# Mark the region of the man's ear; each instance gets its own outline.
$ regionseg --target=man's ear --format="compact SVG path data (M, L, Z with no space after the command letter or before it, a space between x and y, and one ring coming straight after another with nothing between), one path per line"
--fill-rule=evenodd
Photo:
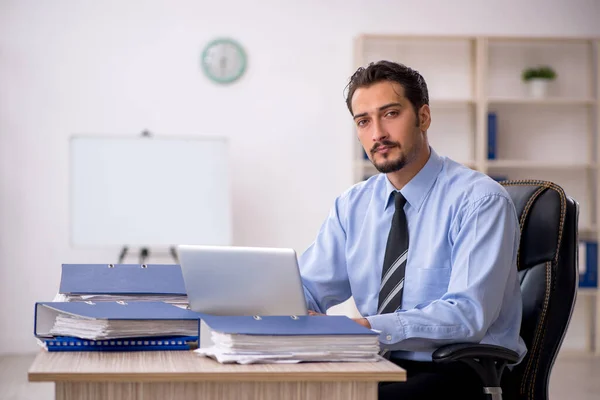
M425 104L420 108L419 113L419 127L422 132L426 132L429 128L431 123L431 113L429 105Z

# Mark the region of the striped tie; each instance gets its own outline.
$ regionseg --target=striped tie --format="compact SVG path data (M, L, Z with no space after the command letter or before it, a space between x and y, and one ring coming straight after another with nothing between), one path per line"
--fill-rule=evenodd
M387 242L382 272L382 280L380 286L378 309L377 314L393 313L401 306L408 252L408 230L406 216L403 209L407 199L399 192L394 192L395 210ZM391 356L388 349L380 351L380 354L387 359Z
M402 303L402 298L406 265L408 252L408 230L406 217L403 208L406 200L400 192L395 192L395 209L386 247L380 287L378 310L378 314L392 313L398 309Z

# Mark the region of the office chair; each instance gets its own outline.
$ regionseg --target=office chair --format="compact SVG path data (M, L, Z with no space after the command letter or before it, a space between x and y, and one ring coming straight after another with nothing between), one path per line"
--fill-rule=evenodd
M513 368L511 373L515 386L512 391L519 400L546 400L548 396L548 385L552 368L569 324L576 298L578 283L578 229L579 205L574 199L567 197L561 187L551 182L535 180L501 181L513 200L520 220L521 235L517 261L517 266L522 293L523 307L522 323L520 333L527 347L527 354L521 362ZM496 346L470 343L459 343L442 346L433 353L433 362L445 363L461 361L471 366L481 378L487 398L494 400L502 400L501 378L506 364L513 364L519 359L516 352Z

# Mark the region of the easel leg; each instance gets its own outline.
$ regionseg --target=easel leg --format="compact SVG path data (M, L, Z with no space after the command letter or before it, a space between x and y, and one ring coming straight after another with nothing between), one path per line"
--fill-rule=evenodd
M140 264L144 265L150 254L150 252L148 248L143 247L143 248L140 249L139 264Z
M173 259L176 264L179 264L178 256L175 247L170 247L170 253Z
M122 249L120 254L119 257L118 263L121 264L123 263L128 251L128 247L126 246L125 245Z

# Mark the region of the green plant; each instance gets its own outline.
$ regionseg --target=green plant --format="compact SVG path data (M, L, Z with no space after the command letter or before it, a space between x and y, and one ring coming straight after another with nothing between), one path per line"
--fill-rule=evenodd
M542 66L538 67L533 67L527 68L523 71L522 76L523 81L529 81L536 78L540 79L544 79L551 80L555 79L557 75L555 71L551 67L547 66Z

